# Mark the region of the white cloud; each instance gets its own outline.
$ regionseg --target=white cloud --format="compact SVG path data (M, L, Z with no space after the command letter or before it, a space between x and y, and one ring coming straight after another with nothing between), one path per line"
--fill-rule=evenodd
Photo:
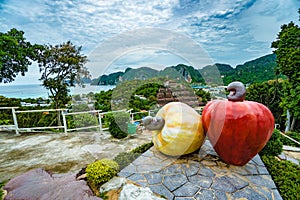
M11 0L2 2L0 16L0 31L5 32L14 27L25 32L25 37L33 43L58 44L69 40L76 45L83 46L83 53L88 54L94 50L97 46L128 32L145 28L160 28L179 33L191 38L209 53L215 62L229 63L234 66L252 58L259 57L271 52L270 42L275 39L281 24L299 20L297 10L300 6L300 0L234 0L230 1L226 0L154 0L150 1L142 0L129 0L125 1L115 0L84 0L80 1L66 0ZM182 46L186 52L194 50L187 46ZM131 38L130 43L142 42ZM126 44L121 44L126 52Z

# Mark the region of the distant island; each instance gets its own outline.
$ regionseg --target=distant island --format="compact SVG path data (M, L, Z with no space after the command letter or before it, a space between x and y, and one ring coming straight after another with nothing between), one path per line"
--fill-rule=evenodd
M208 65L201 69L196 69L192 66L188 66L183 64L179 64L176 66L171 66L167 67L160 71L147 67L141 67L136 69L128 68L123 72L115 72L107 75L103 75L91 81L91 85L116 85L121 82L125 81L138 79L143 80L159 76L175 76L179 74L184 79L188 82L192 83L207 84L207 82L212 82L215 80L204 79L202 76L212 78L221 76L222 82L226 85L233 81L240 81L246 84L257 83L261 83L265 81L275 79L276 58L275 54L270 54L247 62L234 68L227 64L217 63L213 65ZM212 70L212 66L213 67L219 70ZM211 74L217 72L220 74Z

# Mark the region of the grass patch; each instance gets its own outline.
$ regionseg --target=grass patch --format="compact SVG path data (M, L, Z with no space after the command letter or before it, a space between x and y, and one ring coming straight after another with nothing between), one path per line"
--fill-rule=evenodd
M6 183L6 181L2 182L0 182L0 199L3 199L4 194L4 190L3 192L2 188Z
M137 158L143 153L145 152L153 146L153 143L151 142L144 144L134 149L129 152L122 152L117 155L114 159L119 165L120 169L121 170L127 166Z
M281 161L277 160L274 156L268 155L262 155L261 158L269 172L271 176L279 191L279 192L283 199L300 199L300 166L297 165L289 161Z

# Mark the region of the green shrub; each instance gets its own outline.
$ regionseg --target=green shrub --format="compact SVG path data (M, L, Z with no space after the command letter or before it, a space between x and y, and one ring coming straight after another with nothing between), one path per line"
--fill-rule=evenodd
M282 137L282 134L280 139L284 145L292 146L296 147L300 147L300 145L283 136ZM300 133L294 132L287 132L286 135L294 139L299 142L300 142Z
M118 154L114 159L114 161L118 163L120 167L120 170L124 169L127 166L138 157L142 154L139 153L127 152L122 152Z
M2 188L5 184L5 182L0 182L0 199L3 199L3 195L4 195Z
M120 170L124 169L127 166L143 153L153 146L153 143L151 142L142 145L134 149L129 152L122 152L117 155L114 159L119 165L120 166Z
M145 152L153 146L153 142L148 142L150 143L146 143L144 144L139 146L131 151L133 153L140 153L141 154Z
M264 155L261 158L267 168L283 199L300 199L300 166L297 165L289 161L281 161L277 160L274 156Z
M281 135L279 131L280 130L275 129L270 139L266 145L260 152L259 154L262 155L272 155L274 156L279 155L282 151L283 145L281 141L280 142Z
M111 135L115 138L120 139L127 137L128 133L127 132L127 126L130 120L130 118L129 113L125 112L121 112L117 113L114 114L109 117L108 118L110 122L109 127L109 131Z
M119 169L118 163L115 162L115 161L108 159L105 158L97 161L88 165L86 169L86 177L88 182L91 187L95 187L97 188L102 184L108 181L112 178L118 173Z

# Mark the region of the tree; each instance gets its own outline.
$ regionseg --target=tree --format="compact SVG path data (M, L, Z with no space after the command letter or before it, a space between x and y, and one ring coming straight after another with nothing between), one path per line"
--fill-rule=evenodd
M195 94L199 97L200 97L202 102L206 104L207 102L211 100L211 96L209 92L204 91L203 89L199 89L195 91Z
M285 121L282 116L283 114L283 109L278 105L280 105L283 94L282 90L286 81L285 82L281 79L277 80L271 80L261 83L255 83L250 85L247 89L247 91L246 100L255 101L263 104L268 107L271 111L275 119L275 123L280 125L280 127L283 127Z
M37 58L38 53L39 53L43 46L39 45L33 45L24 38L24 32L14 28L6 33L0 33L0 83L4 82L5 83L12 82L20 72L23 77L28 70L28 66L33 63L30 61L35 61Z
M54 46L50 45L45 45L43 51L39 57L38 60L40 71L42 74L40 79L44 87L49 90L51 94L49 97L53 100L55 108L60 108L65 107L65 104L67 104L71 98L68 95L69 90L68 88L76 85L74 84L83 84L81 80L82 77L88 77L89 73L87 69L84 65L87 61L87 57L81 54L80 55L81 47L77 47L69 41L59 45ZM58 123L60 123L59 116L58 118Z
M272 43L271 47L275 48L274 52L277 58L278 69L277 71L281 73L287 77L286 87L284 89L284 96L282 97L282 101L281 105L287 113L290 113L292 120L291 126L287 125L286 131L293 130L295 123L296 125L296 120L300 118L300 108L299 110L300 100L299 95L295 95L298 93L299 94L300 70L300 27L292 22L288 23L290 24L285 24L281 26L281 30L278 35L277 40ZM287 118L287 122L291 121ZM299 12L300 15L300 9Z

